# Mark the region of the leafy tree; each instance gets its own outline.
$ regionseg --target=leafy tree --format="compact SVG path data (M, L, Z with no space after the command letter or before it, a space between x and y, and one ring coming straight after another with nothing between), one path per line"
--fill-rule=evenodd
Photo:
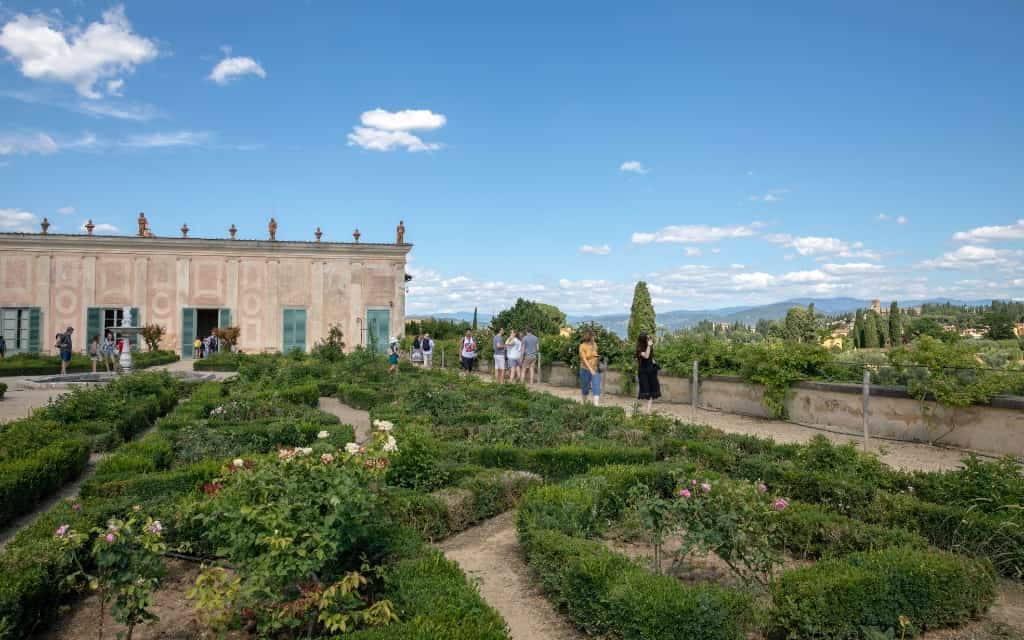
M876 324L878 331L879 346L884 347L890 344L889 324L886 319L877 314L876 315Z
M864 329L863 348L877 348L880 346L878 325L875 312L868 311L864 317Z
M635 286L627 332L628 340L634 344L639 335L643 333L654 336L656 329L656 320L655 313L646 282L640 280Z
M555 306L519 298L511 308L504 310L492 318L491 328L496 331L500 329L515 329L522 330L529 325L537 335L547 335L558 334L561 328L565 325L566 315Z
M1004 311L994 311L987 314L986 321L989 326L988 335L987 337L994 340L1013 339L1016 337L1014 330L1014 323L1010 315Z
M768 337L774 324L771 320L763 318L759 318L756 323L755 330L756 333L763 337Z
M151 323L143 326L140 332L146 344L149 351L155 351L159 350L161 339L166 333L166 328L161 325Z
M240 334L240 328L237 326L230 326L228 327L219 327L214 330L214 334L217 338L225 343L228 351L237 344Z
M892 346L899 347L902 343L902 320L897 301L893 300L890 305L889 315L888 319L889 323L889 336Z
M790 308L787 313L784 323L782 333L785 340L798 343L809 344L817 342L817 328L812 304L808 309L797 307Z

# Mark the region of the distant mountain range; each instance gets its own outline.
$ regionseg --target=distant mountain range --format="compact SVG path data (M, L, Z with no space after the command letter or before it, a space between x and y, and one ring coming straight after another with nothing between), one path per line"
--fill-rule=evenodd
M671 331L694 326L703 320L732 323L739 322L751 326L755 325L759 319L777 320L784 318L788 310L795 306L806 306L813 303L817 312L827 315L843 314L870 307L871 300L841 297L837 298L796 298L764 305L727 307L715 309L666 311L657 313L657 324ZM567 319L570 326L583 322L595 321L619 335L626 335L629 313L600 315L569 315ZM906 309L927 303L938 304L946 303L955 305L980 306L991 304L991 299L979 300L959 300L943 298L935 298L924 300L898 300L900 307ZM429 314L435 318L470 322L474 314L470 311L444 314ZM478 316L478 324L482 327L490 323L491 315L480 312ZM886 309L891 301L887 300L881 303Z

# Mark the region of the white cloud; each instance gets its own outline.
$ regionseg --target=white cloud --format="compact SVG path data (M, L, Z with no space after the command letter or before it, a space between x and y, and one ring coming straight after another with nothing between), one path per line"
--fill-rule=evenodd
M960 242L984 242L992 240L1024 240L1024 219L1020 219L1013 224L1001 226L985 226L979 227L963 232L958 232L953 235L953 240Z
M775 276L762 272L755 272L751 273L742 273L736 274L731 277L732 282L737 290L750 289L760 289L767 288L775 282Z
M622 163L619 167L620 171L641 174L645 174L649 172L648 168L644 166L642 162L635 160L630 160Z
M0 29L0 45L18 65L21 73L31 79L55 81L72 85L81 96L97 100L101 95L95 88L96 83L102 79L114 80L113 89L119 92L124 84L116 84L123 74L132 73L138 65L151 61L158 56L158 48L155 42L134 33L121 4L103 12L101 21L88 24L84 29L76 25L63 26L44 14L28 15L18 14Z
M107 81L107 93L110 95L119 97L123 95L121 91L124 85L124 80L119 78L117 79Z
M94 223L94 234L98 233L101 234L115 234L119 232L119 228L113 224L105 223ZM83 221L79 228L80 231L86 232L86 225L88 221Z
M926 269L939 269L972 270L983 266L1009 268L1019 266L1018 258L1024 255L1024 251L1000 250L987 247L972 245L965 245L952 252L946 253L939 257L923 261L919 264L919 268Z
M770 203L782 201L784 198L784 194L788 193L788 189L774 189L776 190L771 190L763 194L757 194L749 196L749 200L755 202L761 202Z
M257 61L250 57L238 56L231 57L229 56L219 61L209 74L208 79L222 86L226 85L236 78L247 75L253 75L262 79L267 77L266 71Z
M877 220L881 221L885 221L889 220L889 216L885 213L879 213L877 216Z
M901 215L897 217L896 222L901 225L906 224L908 220L905 216Z
M597 245L583 244L579 250L581 253L597 255L607 255L611 253L611 248L609 244Z
M685 247L684 252L685 256L690 257L698 257L702 255L701 249L697 247Z
M364 126L387 131L435 130L444 126L448 119L442 114L436 114L429 110L405 110L394 112L389 112L380 108L361 113L360 121Z
M143 134L129 136L118 143L122 146L133 148L157 148L183 146L198 146L207 142L209 138L209 133L184 130L184 131Z
M757 222L747 225L735 225L723 227L717 227L705 225L674 225L665 227L653 233L636 232L631 235L633 244L664 243L700 244L715 242L729 238L749 237L755 235L762 224Z
M151 105L145 104L124 104L118 105L100 101L87 102L83 101L77 105L76 110L91 116L103 116L117 119L141 122L146 122L164 115L160 111Z
M47 155L55 153L59 150L59 145L50 135L39 132L34 133L22 133L0 134L0 156L11 155L28 155L32 154Z
M853 274L874 273L886 270L882 265L870 263L843 263L839 264L833 263L827 263L822 266L822 270L828 274L837 275L846 275Z
M792 249L798 254L802 256L833 255L845 258L865 258L875 260L881 257L878 253L867 249L861 242L849 242L831 237L804 236L800 237L787 234L772 234L764 236L767 241Z
M0 232L4 232L9 233L14 232L33 233L39 231L39 219L32 213L18 209L4 208L0 208Z
M57 209L57 213L64 215L70 215L75 212L75 208L72 206L65 206Z
M352 131L347 136L349 146L358 146L364 149L385 152L404 147L408 152L434 151L443 147L440 143L425 142L418 136L409 132L419 130L434 130L444 126L448 119L442 114L436 114L429 110L406 110L391 112L379 108L361 113L360 120L363 126L354 126Z
M786 273L779 279L785 283L801 284L808 283L813 283L826 281L832 278L821 270L805 270Z
M719 254L721 250L719 247L714 247L712 248L711 249L711 253L715 254Z

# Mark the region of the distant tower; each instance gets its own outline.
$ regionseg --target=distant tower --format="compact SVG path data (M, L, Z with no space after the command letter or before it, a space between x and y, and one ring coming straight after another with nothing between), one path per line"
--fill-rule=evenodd
M881 314L882 311L880 301L879 299L873 299L871 303L871 310L876 313Z

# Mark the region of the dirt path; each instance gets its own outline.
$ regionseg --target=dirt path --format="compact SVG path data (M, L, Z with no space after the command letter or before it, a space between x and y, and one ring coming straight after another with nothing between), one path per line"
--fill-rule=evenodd
M694 418L691 406L687 404L655 403L655 411L687 421L709 425L722 431L771 438L780 443L805 443L816 435L823 435L831 441L838 444L853 442L859 444L863 441L860 437L822 428L817 428L784 421L772 420L706 410L698 408ZM960 460L966 456L966 452L960 450L912 443L872 439L872 450L879 454L880 459L891 466L906 470L937 471L960 468ZM578 400L579 394L575 388L553 386L548 384L538 384L530 388L563 398ZM602 405L622 407L631 412L634 403L634 399L604 394L601 398Z
M44 406L52 399L56 399L60 395L67 392L67 389L59 388L43 388L25 383L25 377L2 377L0 382L7 384L8 388L3 398L0 402L0 423L7 422L27 417L33 409Z
M479 582L480 592L485 601L499 612L508 624L512 640L577 640L584 637L557 612L537 588L535 576L521 556L515 529L513 512L507 512L442 542L438 546L449 559L456 561L470 578Z
M368 411L353 408L332 397L320 397L318 406L320 410L336 416L340 419L342 423L352 425L355 430L356 442L362 443L368 440L372 432L371 420Z

